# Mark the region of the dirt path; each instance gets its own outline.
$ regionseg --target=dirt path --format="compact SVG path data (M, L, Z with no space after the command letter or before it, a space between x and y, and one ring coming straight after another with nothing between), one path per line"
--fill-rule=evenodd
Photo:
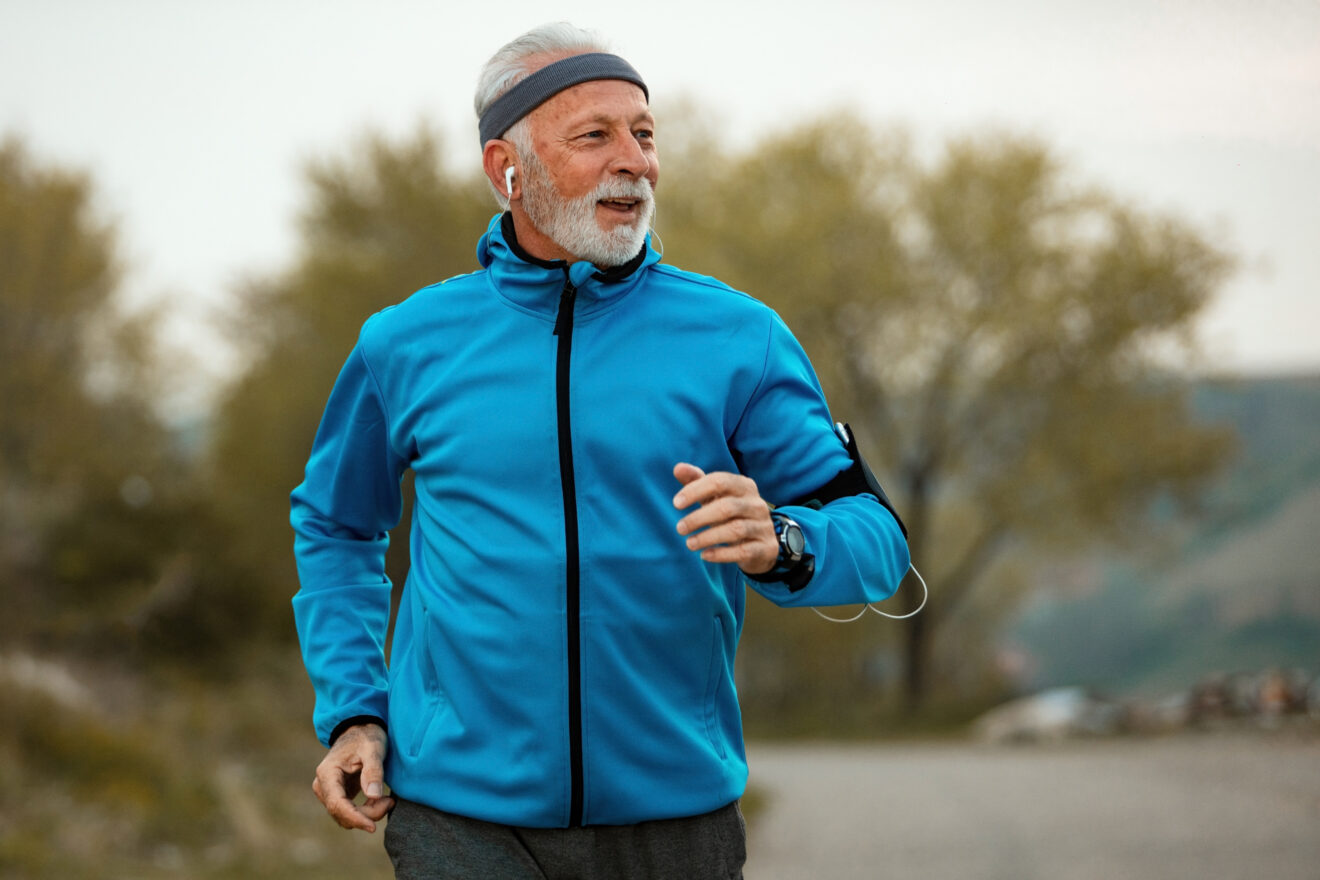
M1264 878L1271 880L1320 880L1320 741L1286 736L1205 735L1153 740L1104 741L1020 748L967 745L859 746L749 746L752 781L768 795L768 806L750 827L748 880L899 878L914 880L1129 880Z

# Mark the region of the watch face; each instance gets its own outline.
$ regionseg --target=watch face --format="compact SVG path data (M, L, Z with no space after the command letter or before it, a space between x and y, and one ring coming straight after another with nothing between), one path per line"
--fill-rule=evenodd
M805 548L805 541L803 533L799 526L790 523L785 526L783 536L783 540L791 555L795 558L800 557Z

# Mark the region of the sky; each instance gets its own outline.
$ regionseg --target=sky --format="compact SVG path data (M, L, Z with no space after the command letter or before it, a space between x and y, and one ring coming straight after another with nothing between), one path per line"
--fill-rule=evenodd
M1235 251L1241 264L1197 327L1209 370L1271 374L1320 367L1320 0L1107 0L1032 0L895 2L684 0L638 5L594 0L504 0L497 4L428 0L115 0L0 0L0 137L19 135L38 159L86 169L96 183L99 211L118 224L130 272L125 286L139 300L168 302L177 312L168 326L176 345L197 355L200 385L235 369L216 319L243 280L268 275L293 262L297 244L296 218L306 190L299 174L310 158L346 155L366 130L403 137L425 119L445 133L453 161L479 163L471 97L480 64L504 42L546 20L566 20L603 34L648 79L663 158L664 107L688 98L719 119L722 135L740 147L809 117L849 107L878 125L903 125L922 145L993 130L1033 134L1055 149L1076 182L1097 184L1137 207L1177 215Z

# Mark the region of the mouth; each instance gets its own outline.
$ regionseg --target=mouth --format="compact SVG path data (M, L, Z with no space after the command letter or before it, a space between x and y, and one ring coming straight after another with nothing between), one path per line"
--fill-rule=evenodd
M627 215L634 214L642 203L642 200L637 198L608 198L599 200L597 204L608 211L620 214Z

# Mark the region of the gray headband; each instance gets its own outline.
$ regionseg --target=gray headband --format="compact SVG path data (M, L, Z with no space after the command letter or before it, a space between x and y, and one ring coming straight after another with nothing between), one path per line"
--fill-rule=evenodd
M616 55L603 53L590 53L571 56L543 67L523 79L493 102L482 115L479 122L479 131L481 143L500 137L516 123L553 96L566 89L587 82L601 80L622 80L638 85L649 100L649 92L640 75L628 62Z

